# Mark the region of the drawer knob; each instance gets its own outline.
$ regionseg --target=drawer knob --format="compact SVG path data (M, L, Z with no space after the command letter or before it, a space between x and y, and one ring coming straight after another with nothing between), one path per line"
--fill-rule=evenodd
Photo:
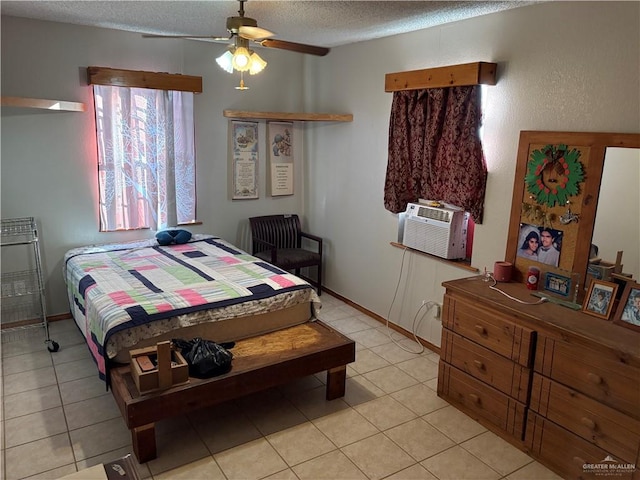
M591 373L588 373L587 377L590 382L597 385L602 383L603 382L602 377L599 376L599 375L589 372Z
M478 360L474 360L473 362L477 369L478 368L480 370L484 370L485 367L483 362Z
M479 405L480 403L480 398L477 396L479 395L473 394L472 393L468 395L471 401L474 403Z
M580 421L581 421L582 424L591 430L595 430L596 426L596 423L592 420L591 419L586 417L582 417Z
M577 456L574 456L573 458L573 462L578 465L583 465L586 463L585 460Z
M486 335L486 330L482 325L476 324L475 326L475 330L481 335Z

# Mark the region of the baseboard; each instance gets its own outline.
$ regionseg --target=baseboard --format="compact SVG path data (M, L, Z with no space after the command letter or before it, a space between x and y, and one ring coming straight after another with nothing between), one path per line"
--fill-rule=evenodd
M324 294L325 292L347 304L384 325L387 325L387 320L383 317L369 310L341 295L323 286L322 291ZM391 322L388 322L389 328L413 340L417 340L426 348L440 355L440 347L437 346L420 337L414 337L413 333Z
M65 313L47 316L47 319L49 323L59 321L70 319L72 318L72 316L70 312Z

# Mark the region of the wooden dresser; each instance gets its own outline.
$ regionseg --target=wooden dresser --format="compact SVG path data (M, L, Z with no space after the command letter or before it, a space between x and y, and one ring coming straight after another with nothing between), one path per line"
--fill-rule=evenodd
M519 303L492 289L479 277L444 282L443 327L438 386L440 396L565 478L640 478L640 436L640 333L556 304L527 305ZM498 283L497 288L528 303L537 301L524 286L516 283Z

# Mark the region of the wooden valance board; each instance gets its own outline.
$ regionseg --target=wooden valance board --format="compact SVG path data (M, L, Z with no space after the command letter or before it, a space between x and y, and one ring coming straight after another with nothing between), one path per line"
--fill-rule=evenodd
M385 92L391 92L405 90L411 90L460 86L478 85L482 84L487 85L496 85L496 77L497 63L476 62L472 63L402 72L390 73L385 75Z
M91 66L87 68L88 85L104 85L139 88L147 88L159 90L186 91L196 93L202 93L202 77L177 74L151 72L116 69L102 67Z

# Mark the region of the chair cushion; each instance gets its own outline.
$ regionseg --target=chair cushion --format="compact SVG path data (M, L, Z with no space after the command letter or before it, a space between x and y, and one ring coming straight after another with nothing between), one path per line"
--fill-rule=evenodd
M318 253L302 249L277 249L277 261L276 265L284 270L289 270L302 267L317 265L321 262L321 258ZM268 262L271 262L271 250L265 250L255 254L255 256Z

